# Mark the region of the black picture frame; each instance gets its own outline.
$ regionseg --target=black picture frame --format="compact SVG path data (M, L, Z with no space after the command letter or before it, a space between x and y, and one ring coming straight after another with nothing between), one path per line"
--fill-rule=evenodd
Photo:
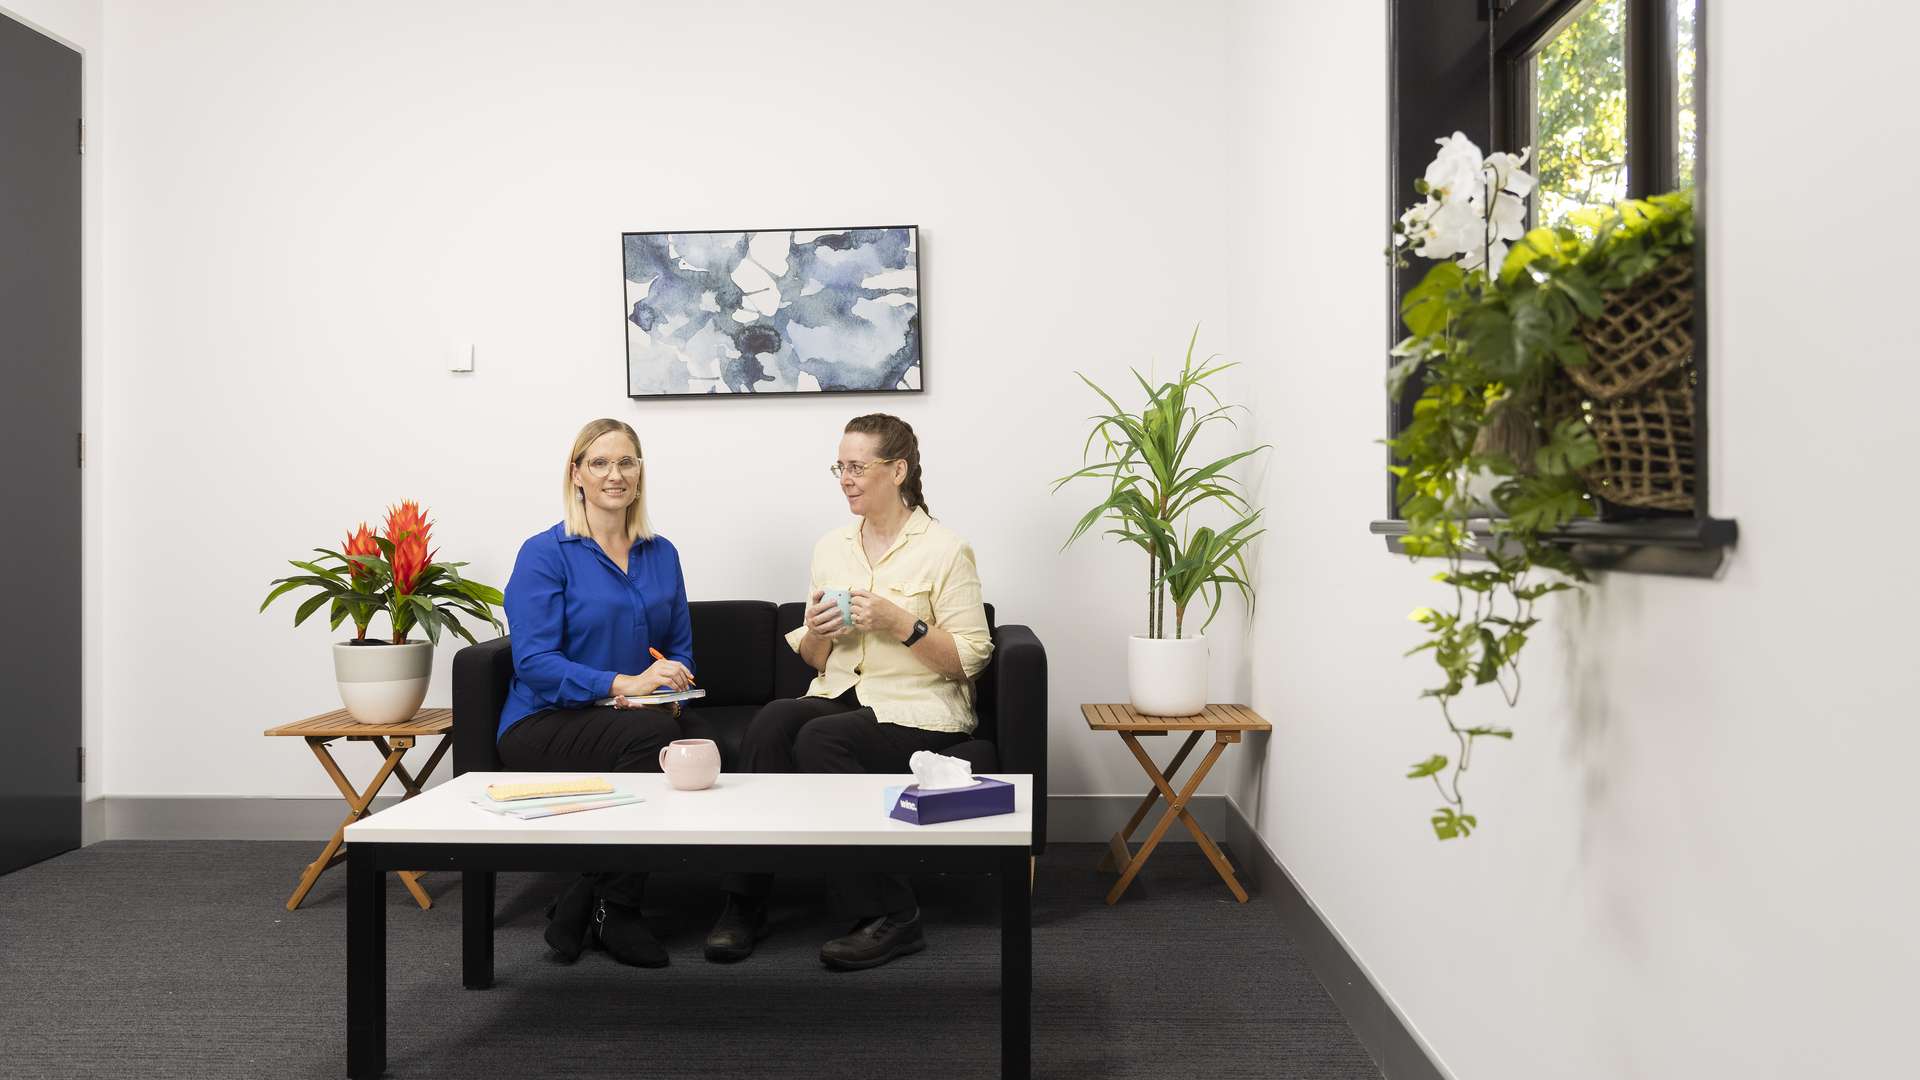
M924 258L923 235L916 224L817 226L801 226L766 228L628 230L620 234L620 261L622 289L623 394L633 401L673 400L677 399L788 398L803 400L827 394L849 396L919 394L927 392L925 300L922 287ZM914 312L909 319L908 345L912 350L912 362L902 370L915 372L914 386L878 387L823 386L817 390L788 389L673 393L634 393L632 321L635 306L630 297L630 280L627 276L628 238L642 237L777 233L845 234L855 232L907 232L912 258Z

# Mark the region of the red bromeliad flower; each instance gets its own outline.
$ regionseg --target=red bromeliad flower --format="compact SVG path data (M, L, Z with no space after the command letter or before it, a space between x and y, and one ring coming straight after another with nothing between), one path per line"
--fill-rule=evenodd
M359 525L358 530L348 534L341 550L348 555L368 556L376 558L380 557L380 550L367 524L363 522ZM352 578L358 579L371 573L362 566L349 560Z
M429 550L431 525L418 503L408 500L389 508L384 536L395 546L391 560L395 591L402 596L411 594L421 574L431 562L434 553Z

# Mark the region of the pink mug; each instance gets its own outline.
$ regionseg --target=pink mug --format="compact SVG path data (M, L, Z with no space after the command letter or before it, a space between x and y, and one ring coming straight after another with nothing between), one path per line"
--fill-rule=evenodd
M713 786L721 770L721 761L717 746L711 739L683 739L674 741L659 752L659 763L671 786L681 790L700 790Z

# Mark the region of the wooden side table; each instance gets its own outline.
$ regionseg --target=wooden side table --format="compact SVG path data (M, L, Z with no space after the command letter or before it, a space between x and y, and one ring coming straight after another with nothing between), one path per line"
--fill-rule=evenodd
M1183 717L1162 717L1139 714L1126 704L1082 704L1082 713L1092 730L1118 732L1154 784L1123 830L1113 835L1101 867L1120 870L1120 877L1105 899L1114 905L1135 878L1176 818L1185 825L1237 900L1244 903L1249 899L1230 865L1187 807L1204 778L1229 744L1240 742L1245 732L1271 732L1271 724L1243 705L1208 705L1201 714ZM1162 736L1179 730L1191 733L1163 774L1138 740L1140 736ZM1214 733L1213 745L1178 793L1170 782L1206 732ZM1129 839L1157 801L1164 796L1169 807L1136 853L1129 851Z
M421 736L447 736L453 726L451 709L423 709L410 721L388 725L366 725L353 720L343 708L266 730L266 736L299 736L305 741L349 805L349 812L316 859L305 869L285 908L295 911L324 872L345 859L344 829L369 814L372 802L391 776L397 776L405 789L402 801L416 796L452 744L451 738L442 737L417 776L400 763L403 756ZM327 744L336 739L372 743L386 758L364 792L357 792L332 757ZM417 882L422 871L400 871L398 875L421 908L431 908L431 898Z

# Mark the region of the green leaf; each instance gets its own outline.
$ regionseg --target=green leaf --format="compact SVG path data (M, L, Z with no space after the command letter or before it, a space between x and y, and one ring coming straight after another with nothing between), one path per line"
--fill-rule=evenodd
M1435 775L1445 768L1449 760L1443 755L1436 754L1413 766L1407 774L1407 778L1414 779Z
M294 624L297 628L316 610L331 599L330 593L320 592L309 598L297 609L294 619Z
M1432 267L1419 283L1406 293L1401 302L1401 318L1411 333L1418 338L1430 337L1445 331L1451 315L1448 302L1448 295L1461 288L1466 276L1456 263L1448 261L1439 263Z
M1477 825L1477 819L1471 815L1459 815L1451 807L1443 807L1433 813L1430 821L1439 840L1467 837Z
M280 596L294 589L301 587L303 582L296 580L282 580L266 597L260 605L257 613L264 612L271 603Z

